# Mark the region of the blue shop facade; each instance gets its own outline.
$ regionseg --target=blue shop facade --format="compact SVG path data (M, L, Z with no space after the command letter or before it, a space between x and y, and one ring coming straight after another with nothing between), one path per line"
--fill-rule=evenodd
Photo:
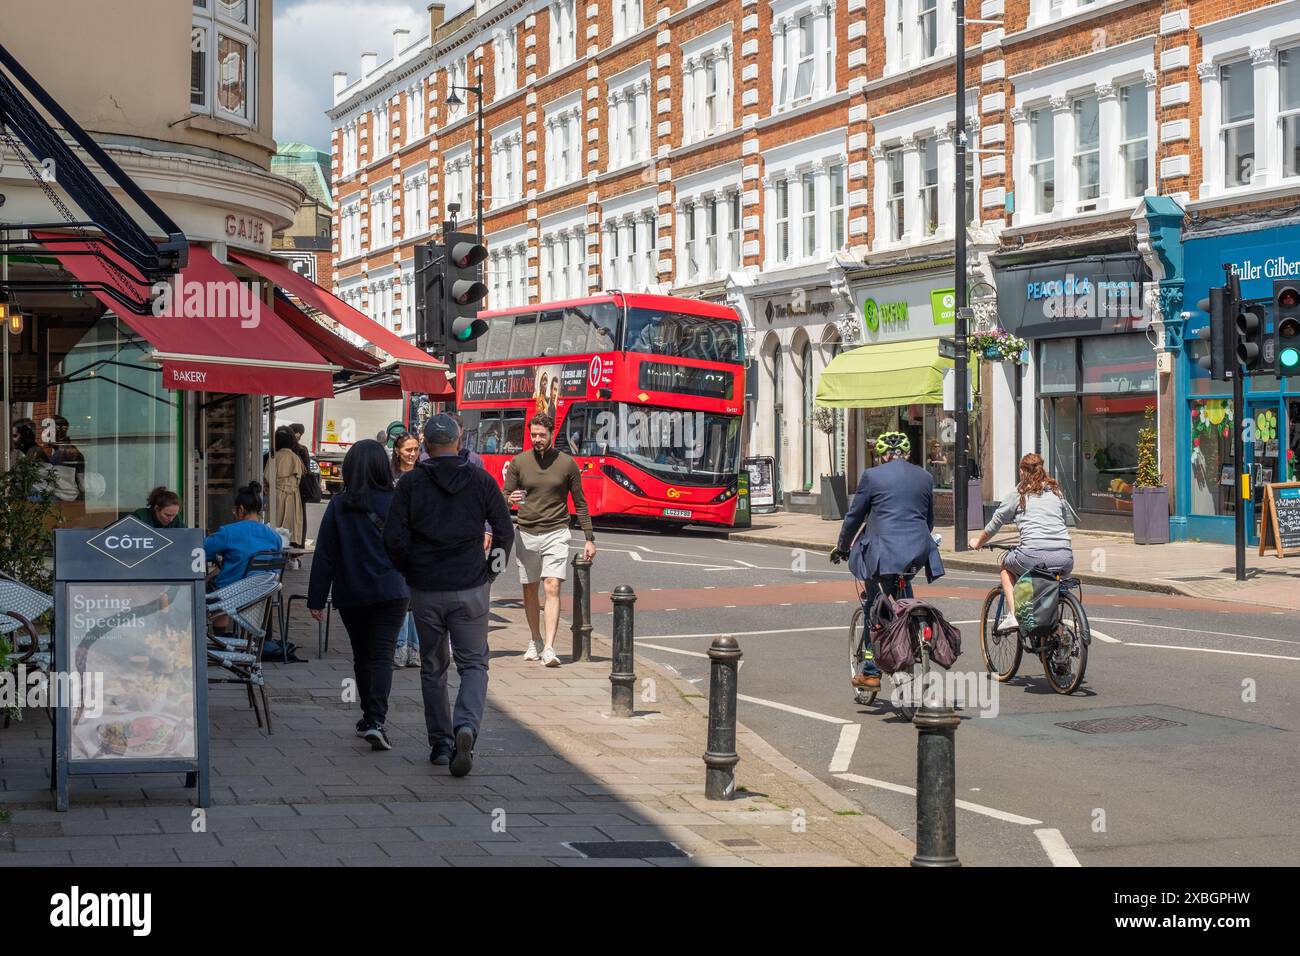
M1300 279L1300 220L1282 226L1273 221L1210 221L1203 229L1195 218L1182 226L1180 248L1174 248L1172 230L1166 221L1160 302L1176 308L1181 298L1181 349L1171 348L1174 372L1176 463L1170 534L1174 540L1233 541L1235 506L1244 505L1250 544L1257 543L1257 522L1263 486L1269 482L1295 481L1300 460L1300 377L1251 376L1246 379L1244 408L1234 408L1231 382L1213 382L1197 360L1208 352L1208 316L1196 308L1211 287L1224 284L1224 264L1230 264L1239 277L1243 298L1272 301L1274 279ZM1233 428L1242 427L1245 465L1251 473L1252 501L1239 502L1233 486ZM1177 320L1165 322L1173 332L1167 339L1177 345ZM1159 216L1151 216L1153 236L1159 234ZM1271 330L1273 318L1270 305L1267 323Z

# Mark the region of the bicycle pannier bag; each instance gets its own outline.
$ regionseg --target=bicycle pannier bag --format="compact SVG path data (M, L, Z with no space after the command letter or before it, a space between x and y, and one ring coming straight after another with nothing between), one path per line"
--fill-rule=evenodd
M936 609L930 609L930 620L932 624L932 636L930 644L930 659L945 669L951 668L961 653L961 635L959 629L945 619L941 612Z
M1030 569L1016 581L1013 591L1015 602L1014 611L1022 632L1029 637L1042 637L1051 633L1057 618L1060 595L1060 586L1054 575L1037 569Z
M911 669L913 661L913 650L909 634L908 615L904 613L897 613L892 619L873 631L872 636L873 651L876 665L885 673L890 674Z

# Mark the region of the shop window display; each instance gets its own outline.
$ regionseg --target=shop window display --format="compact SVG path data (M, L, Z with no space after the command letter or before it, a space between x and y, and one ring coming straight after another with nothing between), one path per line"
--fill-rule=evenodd
M1234 413L1232 401L1227 399L1204 399L1191 402L1190 412L1191 458L1190 465L1191 513L1201 515L1232 515L1234 506L1232 449Z

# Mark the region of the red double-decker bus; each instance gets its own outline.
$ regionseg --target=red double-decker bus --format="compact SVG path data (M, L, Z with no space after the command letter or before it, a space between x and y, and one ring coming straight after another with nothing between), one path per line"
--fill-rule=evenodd
M528 426L535 414L546 412L556 420L555 446L574 456L582 472L584 491L592 517L611 516L671 524L732 525L736 505L744 390L743 340L739 316L731 308L697 300L657 295L610 292L586 298L479 313L490 323L473 360L460 363L456 382L458 409L464 417L467 444L482 455L488 468L502 482L510 458L529 447Z

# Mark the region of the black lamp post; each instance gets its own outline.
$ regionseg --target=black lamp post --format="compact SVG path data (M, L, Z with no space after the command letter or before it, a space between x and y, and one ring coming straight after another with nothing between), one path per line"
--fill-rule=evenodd
M449 106L464 106L464 102L456 93L457 89L476 95L477 133L476 178L476 210L478 241L482 243L484 238L483 217L483 93L482 72L480 67L477 72L477 84L470 86L450 84L450 91L444 102Z

